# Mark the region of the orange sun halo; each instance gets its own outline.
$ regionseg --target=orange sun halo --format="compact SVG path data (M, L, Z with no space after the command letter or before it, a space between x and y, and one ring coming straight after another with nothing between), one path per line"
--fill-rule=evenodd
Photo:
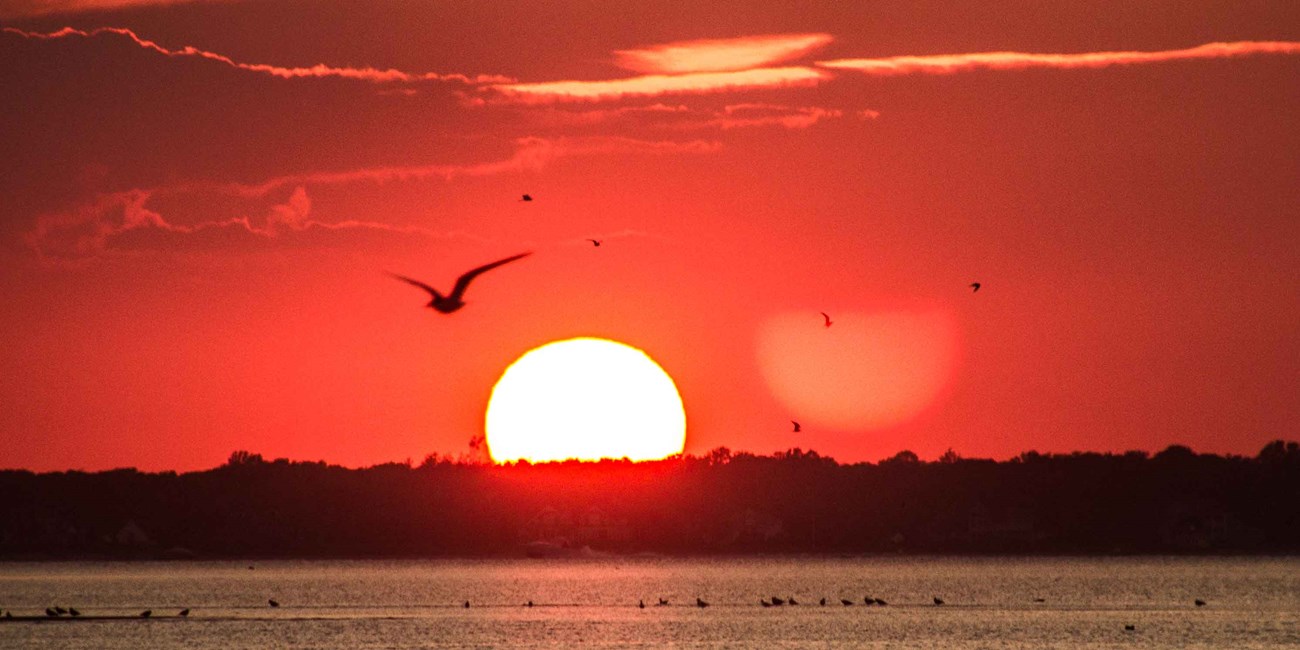
M668 374L643 351L625 344L598 338L576 338L548 343L527 352L507 368L492 390L486 413L486 440L490 455L496 463L519 460L539 462L573 459L627 458L635 461L660 459L683 452L685 440L685 416L680 395Z

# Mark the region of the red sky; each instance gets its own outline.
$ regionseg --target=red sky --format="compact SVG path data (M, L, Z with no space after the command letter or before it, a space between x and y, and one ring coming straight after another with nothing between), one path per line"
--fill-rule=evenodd
M585 334L642 347L674 377L688 412L687 451L815 449L843 461L877 460L901 450L1003 458L1025 451L1160 449L1177 442L1205 452L1253 454L1270 439L1297 437L1300 399L1300 4L1292 2L661 2L627 6L594 1L530 3L173 2L0 0L0 376L0 467L190 469L217 466L235 449L356 466L466 451L496 378L519 354L548 341ZM450 317L431 313L419 291L384 275L389 270L447 287L462 270L529 249L536 254L476 280L466 308Z

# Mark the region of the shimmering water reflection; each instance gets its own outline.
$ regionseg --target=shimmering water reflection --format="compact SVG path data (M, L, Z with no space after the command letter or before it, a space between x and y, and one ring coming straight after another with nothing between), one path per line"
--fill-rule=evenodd
M119 563L0 563L0 610L33 616L54 605L77 607L85 616L155 614L150 620L0 623L0 648L187 648L231 650L238 648L623 647L678 647L1085 648L1300 648L1300 558L870 558L754 558L718 559L608 558L549 560L337 561L253 562L217 562ZM795 597L799 606L761 607L760 600ZM888 606L864 606L866 596L887 600ZM174 617L181 608L192 608L188 619ZM697 596L711 605L695 607Z

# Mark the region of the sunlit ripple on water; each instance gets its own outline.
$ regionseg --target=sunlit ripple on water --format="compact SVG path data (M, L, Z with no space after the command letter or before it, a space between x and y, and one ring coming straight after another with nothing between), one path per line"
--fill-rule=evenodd
M167 647L232 650L237 648L614 647L677 647L1104 648L1300 648L1300 558L873 558L849 558L480 560L257 562L251 571L245 562L0 564L0 609L34 615L53 605L75 606L87 615L132 614L152 608L155 619L69 623L0 623L0 648L109 648ZM759 600L774 597L799 599L798 607L760 608ZM887 599L888 607L863 607L866 595ZM186 606L194 610L189 620L167 618ZM697 595L712 605L704 610L694 606ZM938 594L948 603L938 608L930 600ZM267 606L269 597L283 603L278 609ZM1196 597L1209 601L1205 608L1194 607ZM655 606L662 596L671 606Z

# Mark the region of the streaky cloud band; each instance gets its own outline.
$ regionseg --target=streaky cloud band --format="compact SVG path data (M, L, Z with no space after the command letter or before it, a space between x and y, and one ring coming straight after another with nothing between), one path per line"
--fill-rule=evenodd
M509 83L515 80L499 75L478 75L472 76L456 73L445 74L432 72L414 73L393 69L339 67L322 64L306 67L287 67L268 64L240 62L224 55L186 45L179 49L168 48L153 41L142 38L130 29L118 27L98 27L88 31L69 27L52 32L31 32L10 27L0 28L0 33L8 33L35 40L53 40L73 37L92 38L104 35L113 35L125 37L139 47L169 57L194 57L221 63L236 69L287 79L304 78L340 78L379 83L409 83L434 81L455 82L472 85Z
M1300 54L1300 42L1288 41L1240 41L1209 43L1186 49L1154 51L1107 51L1076 53L989 52L957 54L896 56L880 58L861 58L820 61L815 64L825 68L850 70L876 76L893 76L913 74L948 74L978 70L1018 70L1036 68L1067 69L1092 69L1123 65L1146 64L1188 60L1219 59L1268 54Z

